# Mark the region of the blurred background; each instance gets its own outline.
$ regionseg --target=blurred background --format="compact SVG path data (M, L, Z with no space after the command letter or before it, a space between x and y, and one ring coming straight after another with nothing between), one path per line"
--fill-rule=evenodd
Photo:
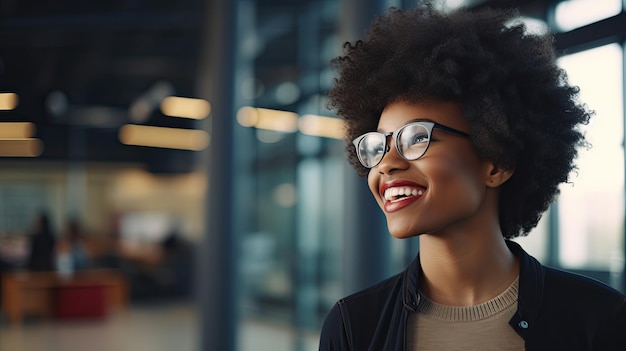
M0 4L0 289L0 349L10 351L35 350L316 350L321 322L335 300L402 270L418 252L417 240L392 240L365 184L345 162L340 120L325 108L334 73L328 62L340 54L343 42L360 38L374 16L391 7L414 8L420 0L290 0L80 1L2 0ZM531 32L555 31L559 60L573 84L580 86L582 100L597 113L585 132L593 147L581 152L578 171L534 231L518 242L545 264L589 275L625 292L624 265L624 47L626 20L623 0L441 0L442 8L518 7Z

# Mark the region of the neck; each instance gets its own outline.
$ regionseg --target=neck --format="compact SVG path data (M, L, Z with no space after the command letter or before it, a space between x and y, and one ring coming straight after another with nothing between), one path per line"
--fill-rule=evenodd
M519 271L519 264L517 260L507 247L504 239L498 229L484 232L465 232L449 235L433 235L427 234L420 236L420 261L423 273L423 277L420 288L432 300L441 304L453 306L466 306L475 305L489 300L497 296L508 288L518 275Z

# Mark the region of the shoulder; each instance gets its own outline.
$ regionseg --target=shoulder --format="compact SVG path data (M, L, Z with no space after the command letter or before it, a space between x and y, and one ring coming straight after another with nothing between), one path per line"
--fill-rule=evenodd
M326 317L322 325L320 337L319 350L340 350L349 349L348 345L352 344L348 340L348 335L342 318L340 309L338 304L335 304Z
M597 300L601 300L609 303L613 302L622 305L624 300L624 294L613 288L595 279L582 275L550 267L544 266L544 293L549 295L555 293L559 295L569 295L584 299Z
M398 305L402 306L402 290L404 274L400 273L372 286L338 300L327 315L323 323L320 340L320 350L329 350L350 349L345 345L354 345L353 338L362 341L366 339L362 334L370 334L388 313L384 311L395 310Z
M585 323L589 328L610 328L620 323L622 328L626 328L626 311L624 294L609 286L597 280L586 276L549 267L544 267L544 287L542 304L544 311L551 311L547 314L552 314L555 319L568 323Z
M571 330L584 330L593 335L593 350L626 350L626 298L624 294L595 279L581 275L552 268L545 267L544 290L544 308L551 311L553 318L548 318Z
M520 284L520 297L534 303L541 304L542 309L551 311L564 310L570 311L575 310L578 314L582 313L592 315L605 312L606 313L620 309L624 304L624 294L609 286L595 279L583 275L544 265L525 252L516 242L506 242L510 249L520 258L521 269Z
M345 321L355 314L360 312L372 315L372 311L384 308L391 300L402 299L402 290L404 274L400 273L393 276L365 289L359 291L343 298L338 301L329 313L327 318L339 318Z
M348 305L366 303L372 300L376 300L383 296L394 293L401 293L402 284L404 280L404 273L399 273L374 285L343 298L338 301L338 304L350 304Z

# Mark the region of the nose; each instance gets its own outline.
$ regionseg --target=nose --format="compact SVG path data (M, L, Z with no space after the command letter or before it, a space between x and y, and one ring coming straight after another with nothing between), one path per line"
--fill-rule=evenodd
M395 145L388 145L387 150L380 163L375 167L379 173L384 174L390 174L397 170L406 169L409 165L408 161L401 156L396 149Z

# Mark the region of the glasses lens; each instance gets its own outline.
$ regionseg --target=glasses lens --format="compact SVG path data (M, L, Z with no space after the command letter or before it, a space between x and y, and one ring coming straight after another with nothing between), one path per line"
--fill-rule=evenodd
M423 124L409 124L403 128L398 132L397 141L398 148L403 157L409 160L414 160L420 158L426 151L428 147L430 138L429 130Z
M366 167L370 168L376 166L381 160L384 154L385 150L385 136L380 133L366 133L360 141L357 149L359 158L362 164Z

